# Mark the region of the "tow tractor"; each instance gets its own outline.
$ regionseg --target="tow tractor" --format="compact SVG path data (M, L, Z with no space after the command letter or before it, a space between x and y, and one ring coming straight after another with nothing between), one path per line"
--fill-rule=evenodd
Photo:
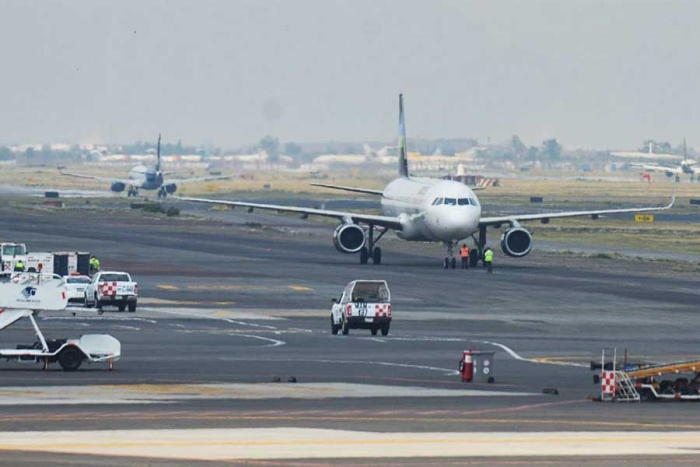
M49 364L56 362L66 371L75 371L86 361L91 363L104 362L108 364L110 371L121 355L121 346L118 340L108 334L86 334L77 339L46 339L34 318L41 311L60 311L66 308L68 298L66 284L58 275L24 273L12 277L10 281L0 283L0 332L23 318L30 320L37 340L31 344L21 344L9 349L0 348L0 358L10 361L42 363L44 370L48 369Z
M631 364L627 362L627 351L624 352L624 359L621 365L617 362L617 349L613 349L611 361L607 361L604 349L600 364L591 361L591 370L601 369L601 375L594 375L594 382L600 383L601 387L600 401L637 401L660 400L679 400L696 401L700 400L700 360L681 361L663 364L653 364L643 363Z

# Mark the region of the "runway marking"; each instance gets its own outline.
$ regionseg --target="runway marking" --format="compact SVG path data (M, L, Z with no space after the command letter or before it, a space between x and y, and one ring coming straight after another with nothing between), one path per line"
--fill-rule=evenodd
M41 432L0 432L0 450L25 450L49 452L67 452L81 454L122 455L191 460L265 459L412 458L437 457L472 458L477 457L497 458L521 456L541 457L564 456L580 457L599 456L604 459L610 456L687 455L700 450L700 431L627 433L621 432L530 432L526 433L496 432L425 433L397 432L393 433L286 427L276 428L128 430Z
M514 351L508 347L502 344L494 342L489 341L477 340L472 341L474 342L481 343L498 347L505 351L507 353L513 358L520 361L524 361L534 363L567 366L587 368L590 366L588 365L579 363L571 362L555 361L551 361L545 358L526 358L521 356Z
M174 285L166 284L160 284L155 286L157 287L155 288L162 290L166 290L173 291L180 290L180 287Z
M99 316L41 316L40 321L102 321L100 322L109 321L115 321L119 322L123 321L127 322L131 321L142 322L153 324L158 324L157 320L139 317L130 317L112 316L103 315Z
M372 384L334 383L228 383L221 384L207 383L205 384L152 384L67 386L58 391L53 387L12 387L0 388L0 406L45 405L71 405L94 404L102 405L171 403L192 400L259 400L288 398L296 399L362 398L433 397L505 397L542 396L534 393L489 391L476 389L446 389L411 386L395 386ZM338 413L333 413L332 417L339 418Z
M136 331L140 331L141 329L137 327L133 326L121 325L114 325L113 328L116 329L127 330Z
M264 347L276 347L281 346L286 344L286 342L284 341L264 337L255 335L241 334L230 334L232 335L251 338L272 342L272 344L263 346Z
M295 285L291 285L286 287L288 288L295 291L313 291L313 289L309 287Z
M238 325L255 327L272 330L276 330L277 328L275 326L265 325L254 323L248 323L246 322L233 320L228 318L224 318L223 320L232 324L236 324Z

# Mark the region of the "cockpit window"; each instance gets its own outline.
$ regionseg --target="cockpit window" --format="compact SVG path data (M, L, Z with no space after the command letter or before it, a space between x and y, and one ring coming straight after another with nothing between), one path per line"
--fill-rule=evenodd
M437 198L433 203L433 205L439 205L443 204L443 198Z
M473 206L479 206L478 200L475 198L469 198L470 202Z
M444 204L447 205L453 206L457 205L457 199L453 198L445 198L444 200Z
M470 204L470 199L468 198L462 198L458 199L458 204L461 206L465 206Z

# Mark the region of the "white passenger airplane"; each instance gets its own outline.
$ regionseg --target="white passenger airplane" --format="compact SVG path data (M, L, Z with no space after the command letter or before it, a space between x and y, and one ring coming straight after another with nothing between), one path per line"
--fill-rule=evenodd
M687 158L686 142L684 138L683 145L683 159L678 166L671 166L656 164L636 163L631 165L635 167L639 167L649 171L664 172L669 178L675 176L675 181L680 181L680 177L683 175L690 175L690 182L693 182L695 178L700 183L700 168L695 167L699 162L691 160Z
M399 238L410 241L424 241L443 242L448 249L443 264L444 268L456 268L454 253L456 243L471 236L477 244L470 262L475 265L482 259L486 243L486 228L490 226L498 228L503 224L509 224L509 228L502 234L501 245L505 254L514 257L523 257L532 250L532 235L520 225L521 221L539 220L547 224L551 218L590 216L594 219L604 214L640 212L669 209L675 201L675 183L670 204L660 207L651 207L512 215L493 217L482 217L479 201L471 188L459 182L447 180L411 177L408 170L403 101L401 94L399 100L399 177L390 182L383 191L334 185L316 184L324 187L380 196L384 215L377 215L237 201L219 200L174 196L177 200L245 207L250 211L260 209L299 213L303 216L314 215L338 219L340 223L333 234L333 243L337 250L343 253L359 253L361 263L366 264L371 257L373 264L381 264L382 250L375 245L388 230L395 230Z
M225 179L232 178L229 176L217 176L183 179L173 179L170 181L165 181L165 176L175 174L180 172L161 172L161 135L159 134L157 146L157 161L155 165L148 167L141 164L136 165L129 170L128 178L117 178L101 177L84 174L71 173L65 172L59 167L61 175L95 180L103 182L111 183L110 190L118 193L123 191L128 187L127 197L138 196L138 189L149 190L158 190L158 198L165 197L169 194L173 194L177 189L178 184Z

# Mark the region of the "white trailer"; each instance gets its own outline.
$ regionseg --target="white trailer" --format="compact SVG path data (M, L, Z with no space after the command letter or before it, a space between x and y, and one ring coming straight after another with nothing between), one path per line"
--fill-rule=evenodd
M47 339L41 331L34 316L39 310L59 311L65 309L68 300L65 282L59 277L48 275L26 273L13 276L10 281L0 283L0 331L6 329L16 322L24 318L29 320L35 332L36 340L33 344L21 344L13 348L0 348L0 359L11 361L43 363L44 369L48 369L49 363L58 362L65 371L75 371L86 361L93 363L106 362L111 370L114 362L120 359L121 353L121 346L118 340L108 334L91 334L83 335L77 339Z

